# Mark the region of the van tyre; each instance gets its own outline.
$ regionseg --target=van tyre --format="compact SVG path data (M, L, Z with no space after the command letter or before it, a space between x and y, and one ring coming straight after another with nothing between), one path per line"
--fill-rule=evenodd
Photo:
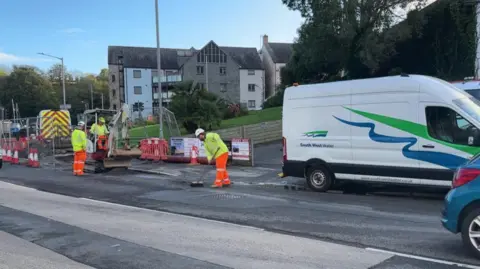
M333 181L333 177L332 174L325 166L321 165L315 165L317 166L310 167L307 169L306 176L307 183L310 188L315 191L320 192L325 192L329 190L332 185Z
M476 247L480 245L480 238L475 238L470 236L471 231L475 232L480 233L480 224L477 222L480 221L480 208L477 207L471 210L470 211L465 218L462 223L461 231L463 243L466 249L477 258L480 258L480 250Z

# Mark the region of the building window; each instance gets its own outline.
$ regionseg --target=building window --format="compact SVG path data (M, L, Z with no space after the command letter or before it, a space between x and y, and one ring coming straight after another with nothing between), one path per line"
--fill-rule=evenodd
M255 92L255 86L257 85L253 84L248 84L248 91L251 92Z
M456 112L450 108L437 106L426 107L426 112L427 128L429 136L436 139L450 143L460 145L472 145L473 142L472 138L476 138L477 128Z
M221 83L220 86L220 92L227 92L227 83Z
M111 82L115 82L116 77L115 79L115 75L112 74L111 77Z
M227 55L222 51L212 42L211 42L202 50L197 54L197 62L202 63L208 62L211 63L226 63L227 61Z
M248 100L248 108L255 108L256 107L255 102L255 100Z
M140 86L134 86L134 94L137 95L141 95L142 93L142 87Z
M116 110L117 108L116 104L113 104L113 110Z
M226 75L226 67L220 67L219 70L220 75Z
M197 89L201 89L199 90L205 89L205 84L203 83L197 83Z
M203 75L204 73L204 66L199 66L195 67L197 68L197 75Z
M248 70L248 75L255 75L255 70Z
M133 70L133 77L136 78L141 78L141 70Z
M114 89L112 89L112 97L115 97L116 95L116 90Z

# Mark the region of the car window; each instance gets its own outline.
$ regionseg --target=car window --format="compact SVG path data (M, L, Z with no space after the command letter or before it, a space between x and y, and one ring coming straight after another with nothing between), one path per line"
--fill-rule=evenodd
M447 107L435 106L428 106L426 110L427 128L429 136L436 139L454 144L465 145L471 145L473 142L470 137L475 137L476 131L476 127L470 122L455 111Z

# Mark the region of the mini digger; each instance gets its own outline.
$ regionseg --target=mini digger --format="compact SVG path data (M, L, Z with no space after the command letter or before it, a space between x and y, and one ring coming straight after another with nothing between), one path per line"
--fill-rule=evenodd
M124 104L119 111L99 109L93 109L84 111L82 120L86 123L86 128L94 123L97 123L100 117L104 117L106 119L107 127L109 132L105 149L99 149L97 145L99 137L90 130L86 130L88 139L87 144L87 159L85 163L85 170L89 172L98 173L107 172L114 168L123 168L128 169L131 165L131 160L140 157L142 151L138 148L132 148L129 143L130 114L128 105Z

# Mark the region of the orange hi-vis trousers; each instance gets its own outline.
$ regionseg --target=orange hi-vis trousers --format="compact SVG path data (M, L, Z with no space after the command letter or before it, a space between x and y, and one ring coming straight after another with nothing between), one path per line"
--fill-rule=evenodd
M222 187L224 185L230 185L231 183L228 173L226 169L228 158L228 152L222 154L216 158L216 177L214 185L218 187Z
M107 150L108 142L108 137L104 135L100 136L98 136L97 145L97 149L102 150Z
M82 150L74 152L74 156L73 171L74 175L78 175L79 176L84 174L84 169L86 158L87 158L86 151Z

